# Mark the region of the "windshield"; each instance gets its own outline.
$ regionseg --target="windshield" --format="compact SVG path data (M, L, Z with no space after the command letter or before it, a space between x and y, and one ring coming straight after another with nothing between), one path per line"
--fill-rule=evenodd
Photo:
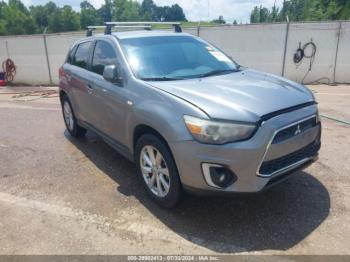
M141 79L155 81L172 80L203 77L234 72L238 71L238 66L228 57L216 48L204 42L190 36L159 36L155 37L126 38L120 40L129 63L136 76Z

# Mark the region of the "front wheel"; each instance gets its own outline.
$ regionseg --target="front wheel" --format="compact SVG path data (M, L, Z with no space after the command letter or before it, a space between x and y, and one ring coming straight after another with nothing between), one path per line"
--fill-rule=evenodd
M164 207L169 208L174 207L179 201L182 194L181 184L175 162L166 144L156 136L147 134L143 136L137 141L135 153L135 159L137 164L138 172L141 176L147 191L155 202Z

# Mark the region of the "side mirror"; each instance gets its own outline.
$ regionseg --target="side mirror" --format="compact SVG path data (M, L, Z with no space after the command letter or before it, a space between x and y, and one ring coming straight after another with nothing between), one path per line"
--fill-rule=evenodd
M103 76L104 79L109 82L117 84L122 85L123 81L123 78L122 78L118 69L117 66L113 65L109 65L104 67Z

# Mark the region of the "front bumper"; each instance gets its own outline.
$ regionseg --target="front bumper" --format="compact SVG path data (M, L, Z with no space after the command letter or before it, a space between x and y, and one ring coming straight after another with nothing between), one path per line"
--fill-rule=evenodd
M178 169L182 183L185 188L191 189L191 191L207 191L220 193L241 192L258 192L280 181L296 170L303 168L316 160L320 144L321 125L318 124L277 143L273 142L276 135L279 131L284 130L292 125L317 116L317 107L313 105L291 112L277 116L263 123L259 128L254 137L247 141L226 144L224 145L214 145L202 144L195 141L179 141L170 144ZM231 185L223 189L209 186L203 175L202 163L210 163L224 166L229 169L237 176L237 180ZM302 150L308 147L314 145L312 150ZM300 152L306 152L305 158Z

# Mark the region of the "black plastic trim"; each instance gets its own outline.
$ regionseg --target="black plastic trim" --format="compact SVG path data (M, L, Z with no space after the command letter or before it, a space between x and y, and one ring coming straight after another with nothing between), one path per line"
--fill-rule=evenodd
M266 121L276 116L287 113L298 110L299 109L313 105L315 105L318 103L315 101L312 101L304 103L294 106L290 107L273 112L266 114L261 117L259 122L261 123Z

